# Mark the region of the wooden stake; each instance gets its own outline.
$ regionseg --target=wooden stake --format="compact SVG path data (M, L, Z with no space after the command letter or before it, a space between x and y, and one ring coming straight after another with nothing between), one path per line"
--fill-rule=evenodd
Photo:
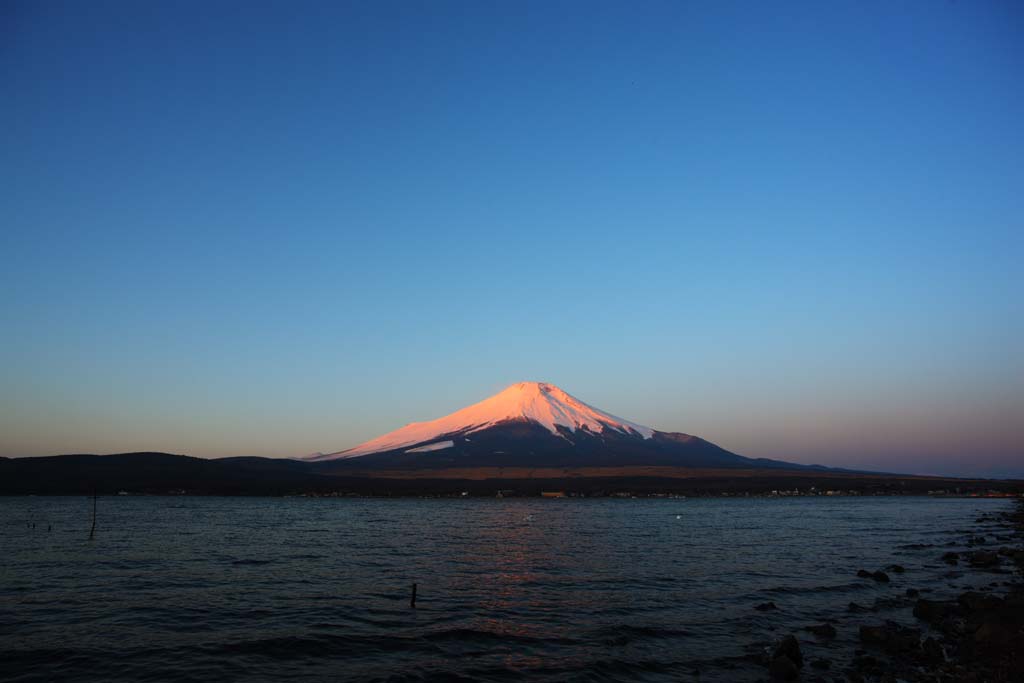
M89 540L93 540L96 526L96 510L97 496L94 490L93 501L93 510L92 525L90 533Z
M410 608L416 608L417 590L417 583L413 583L411 587L411 593Z

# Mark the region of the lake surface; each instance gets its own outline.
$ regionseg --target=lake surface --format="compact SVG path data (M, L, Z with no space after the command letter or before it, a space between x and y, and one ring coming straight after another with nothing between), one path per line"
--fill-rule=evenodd
M1009 500L905 498L656 499L540 499L468 500L145 497L100 498L96 539L89 543L90 499L0 497L0 678L11 680L356 680L745 681L767 677L752 657L782 635L834 617L840 636L832 645L798 633L808 657L851 648L858 625L887 618L912 623L906 587L933 587L935 597L1000 578L949 567L937 559L946 550L964 548L968 535L986 531L974 521L979 513L1010 509ZM880 569L894 562L907 568L887 585L855 577L857 568ZM880 610L865 616L845 612L851 600ZM418 607L409 608L410 583L418 583ZM754 606L771 600L779 608L758 612Z

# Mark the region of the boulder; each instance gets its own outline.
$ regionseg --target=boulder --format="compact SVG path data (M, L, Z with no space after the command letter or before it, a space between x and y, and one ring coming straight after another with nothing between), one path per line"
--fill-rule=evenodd
M982 593L973 591L969 591L960 595L957 602L964 608L971 611L988 610L996 610L1004 606L1004 600L998 596L990 593Z
M883 665L878 659L870 655L863 655L854 657L852 664L856 672L865 673L872 675L881 674L883 670ZM847 677L852 680L851 676Z
M921 632L917 629L902 626L892 621L888 621L880 626L865 625L860 627L859 632L860 641L866 645L878 647L891 654L909 652L919 648Z
M806 627L805 629L815 635L822 638L833 638L838 634L834 626L828 623L821 623L823 624Z
M974 643L982 650L996 651L1004 649L1008 645L1015 640L1018 630L1011 625L993 620L984 622L974 634Z
M1006 595L1004 599L1004 603L1006 607L1020 614L1024 614L1024 592L1015 591Z
M922 647L921 660L931 666L937 666L945 661L945 653L940 643L935 638L929 637L922 642Z
M949 564L957 564L959 560L959 553L950 551L952 552L947 552L942 555L941 560Z
M888 583L890 580L889 576L883 571L875 571L871 576L875 581L883 583Z
M795 680L799 677L799 667L791 660L785 656L773 658L769 666L769 672L772 680L790 681Z
M990 567L997 566L1000 562L1000 558L998 554L994 552L982 551L975 551L969 555L969 561L972 567Z
M861 569L857 571L857 576L860 578L872 578L872 573L866 570L862 569Z
M777 646L773 654L773 660L785 656L799 668L803 667L803 658L799 642L794 635L791 634L784 637Z
M914 616L926 622L933 624L940 622L951 616L957 615L958 609L957 604L950 601L936 601L922 598L918 599L913 610Z
M778 609L774 602L765 602L767 603L762 603L756 606L755 605L755 609L761 611L768 611Z
M879 646L885 643L888 637L888 633L884 626L876 626L864 625L859 628L859 637L861 642L866 644Z

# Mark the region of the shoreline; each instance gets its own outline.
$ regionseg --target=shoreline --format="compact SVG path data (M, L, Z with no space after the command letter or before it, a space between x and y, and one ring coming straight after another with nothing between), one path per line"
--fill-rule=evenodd
M876 612L881 604L911 609L914 626L880 617L858 627L856 648L836 648L833 657L806 657L800 644L829 647L845 617L837 616L786 635L766 648L758 659L772 681L845 682L849 683L928 682L972 683L1020 681L1024 665L1024 499L1018 498L1008 512L984 513L973 521L973 529L965 540L962 530L949 530L952 539L934 547L935 561L949 565L948 579L961 578L965 572L984 572L994 579L976 590L955 590L952 582L944 586L926 585L905 589L904 593L877 599L872 607L851 602L845 609L835 605L832 613L849 615ZM888 585L890 573L903 574L905 568L895 563L884 568L856 569L857 577ZM756 609L777 609L772 602ZM944 546L966 548L959 550L943 550Z
M106 455L73 455L32 458L0 459L0 495L77 495L158 494L359 497L531 497L560 492L569 497L614 497L719 496L836 494L855 495L1007 494L1024 492L1024 480L944 477L815 469L672 467L634 466L598 467L432 468L413 471L398 469L363 471L347 466L278 459L254 458L202 459L165 453L139 453Z

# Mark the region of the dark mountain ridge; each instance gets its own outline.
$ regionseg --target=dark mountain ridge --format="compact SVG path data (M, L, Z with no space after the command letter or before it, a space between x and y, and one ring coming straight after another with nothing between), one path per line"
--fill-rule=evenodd
M661 493L685 493L691 495L766 493L776 489L806 488L855 490L867 493L922 493L936 489L965 492L1021 491L1021 482L960 479L863 473L816 467L759 467L754 459L751 467L713 468L610 466L510 468L502 474L493 468L445 468L410 470L390 468L363 470L345 463L313 463L296 460L253 457L209 459L155 452L104 455L84 454L0 459L0 495L113 495L122 491L134 494L254 495L261 496L349 494L385 496L425 495L438 496L467 494L493 497L497 491L513 491L518 495L539 495L541 491L566 490L594 496L625 490L640 494Z

